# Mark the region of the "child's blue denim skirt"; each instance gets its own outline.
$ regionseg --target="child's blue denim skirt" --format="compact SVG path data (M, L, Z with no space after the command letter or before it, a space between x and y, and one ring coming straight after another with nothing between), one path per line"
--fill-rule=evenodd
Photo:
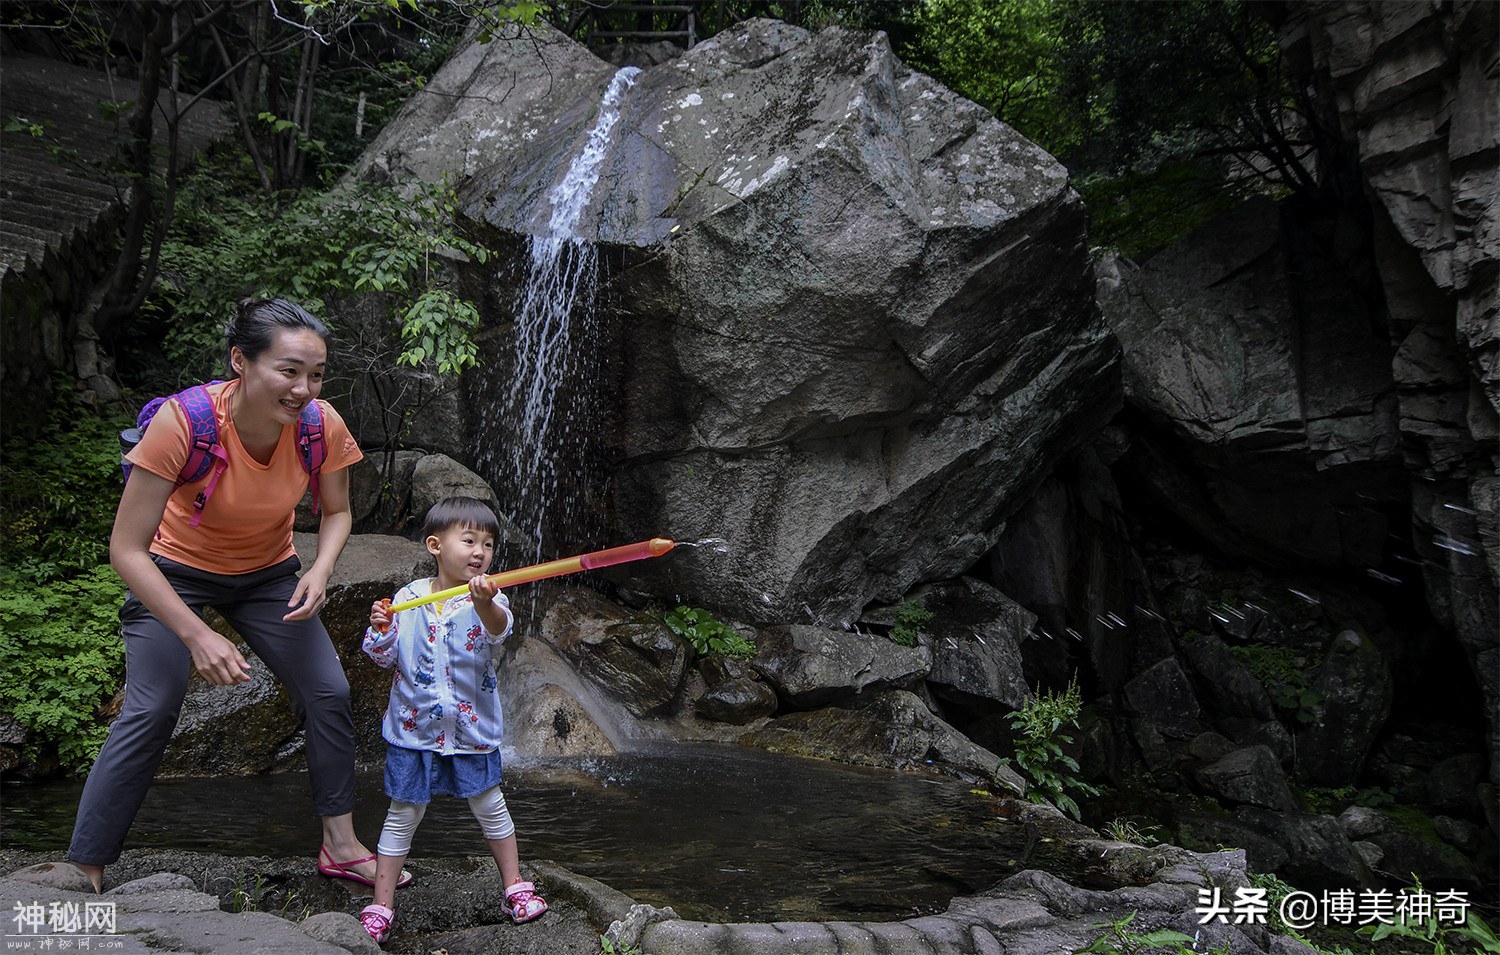
M424 805L429 803L433 795L448 795L463 798L472 797L501 784L502 759L498 750L483 754L461 754L445 755L432 751L408 749L388 743L384 780L386 794L393 800L406 803Z

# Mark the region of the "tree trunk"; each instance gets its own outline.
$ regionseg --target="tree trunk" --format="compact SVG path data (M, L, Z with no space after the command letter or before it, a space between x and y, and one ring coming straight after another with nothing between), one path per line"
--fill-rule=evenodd
M133 309L146 233L154 212L151 187L153 120L161 85L162 50L168 44L174 9L159 2L145 2L135 7L134 11L141 24L143 38L138 90L129 125L129 136L124 145L125 162L129 184L129 202L123 229L122 249L110 273L104 298L92 321L94 331L104 337Z

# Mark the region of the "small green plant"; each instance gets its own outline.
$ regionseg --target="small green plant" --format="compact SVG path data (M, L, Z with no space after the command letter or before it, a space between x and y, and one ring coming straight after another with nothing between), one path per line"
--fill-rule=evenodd
M229 911L236 913L259 911L269 912L281 918L296 922L306 919L312 912L311 907L301 901L298 891L290 891L283 896L267 883L263 874L256 872L253 884L247 889L243 880L239 880L230 892Z
M1159 930L1147 932L1137 932L1130 929L1130 925L1138 913L1133 911L1128 915L1110 922L1098 923L1091 927L1104 930L1088 946L1074 950L1072 955L1141 955L1148 952L1166 951L1176 955L1195 955L1193 947L1194 937L1172 930Z
M1096 788L1078 779L1079 763L1064 752L1063 745L1073 743L1073 737L1063 731L1064 727L1077 728L1081 707L1081 696L1075 680L1062 693L1048 692L1044 695L1040 690L1020 709L1007 714L1011 728L1016 734L1014 741L1016 765L1032 780L1026 796L1033 802L1052 803L1076 819L1081 819L1081 810L1069 790L1095 796L1098 792Z
M1308 811L1321 814L1335 814L1352 805L1368 807L1391 806L1396 802L1393 795L1378 787L1357 788L1352 785L1334 788L1313 787L1300 790L1300 794Z
M895 623L889 634L889 639L899 645L907 647L915 647L920 636L926 632L926 627L934 618L933 612L927 610L920 600L902 602L895 610Z
M669 630L690 643L698 655L718 654L736 659L747 660L753 659L757 652L755 645L739 635L728 625L716 619L705 609L681 605L663 617L663 621Z
M1231 647L1231 653L1246 665L1267 690L1276 706L1299 723L1307 726L1317 719L1317 710L1324 701L1324 694L1308 686L1305 675L1294 654L1289 649L1260 645Z
M1156 845L1160 841L1155 834L1160 828L1152 825L1139 826L1134 821L1121 817L1117 817L1104 825L1100 830L1102 834L1115 841L1131 843L1144 846Z
M647 955L639 947L632 944L624 943L617 944L606 935L599 935L601 950L600 955Z
M1395 922L1367 926L1358 930L1358 934L1369 937L1373 943L1389 938L1407 939L1431 946L1432 955L1467 955L1472 952L1487 955L1500 955L1500 938L1479 915L1471 911L1466 911L1462 923L1442 920L1436 913L1429 912L1424 918L1414 919L1401 913ZM1414 877L1413 886L1402 891L1409 895L1425 894L1421 882Z

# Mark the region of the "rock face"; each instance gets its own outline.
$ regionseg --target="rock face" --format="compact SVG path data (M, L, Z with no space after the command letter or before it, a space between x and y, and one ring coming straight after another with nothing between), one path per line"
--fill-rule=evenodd
M1388 344L1375 334L1353 288L1319 310L1306 289L1331 280L1322 270L1303 280L1292 275L1295 235L1283 228L1279 210L1271 201L1260 199L1214 221L1138 266L1117 258L1101 262L1100 305L1123 345L1127 402L1144 417L1125 467L1150 495L1226 553L1306 565L1371 567L1380 563L1388 527L1380 505L1398 499L1401 490L1394 385L1390 380ZM1315 268L1298 247L1297 268ZM1373 502L1348 508L1349 500Z
M1389 715L1393 691L1391 675L1380 653L1369 640L1352 631L1343 631L1331 643L1314 685L1322 699L1315 708L1312 723L1297 734L1299 776L1310 785L1332 787L1349 785L1356 781L1377 735Z
M1430 604L1437 618L1460 635L1484 691L1490 728L1490 780L1500 781L1500 549L1497 543L1497 411L1500 407L1500 219L1494 211L1500 126L1500 80L1494 70L1498 9L1484 0L1466 0L1445 6L1318 0L1289 6L1280 30L1281 45L1321 98L1357 157L1374 213L1376 263L1397 353L1390 369L1397 388L1399 429L1406 466L1411 475L1412 525Z
M945 771L977 780L992 781L1018 795L1025 793L1026 783L998 757L967 739L962 733L931 713L916 695L905 691L890 691L849 707L832 707L780 717L740 738L739 742L780 753L835 759L846 762L896 769L911 768L931 763Z
M795 625L765 629L760 634L756 668L775 688L779 696L794 708L805 709L849 700L862 693L912 685L920 680L930 668L930 655L925 648L903 648L882 637Z
M805 604L821 622L849 622L871 600L897 601L914 583L951 577L973 563L994 542L1005 515L1061 454L1097 430L1117 407L1116 350L1093 307L1081 207L1061 165L981 109L898 63L883 37L829 28L815 35L779 22L754 20L725 31L675 60L644 71L626 96L582 231L623 263L611 286L621 316L600 331L607 395L612 523L622 540L661 533L722 536L732 542L728 555L682 554L666 566L636 565L628 582L655 595L710 594L715 607L760 623L801 617ZM547 32L541 39L465 47L366 154L365 174L470 175L460 191L465 213L508 234L538 231L550 210L545 197L585 135L612 69ZM518 82L544 63L553 82L544 97Z
M1019 646L1028 636L1037 618L996 589L969 577L956 584L933 587L923 595L923 606L933 614L932 666L925 681L938 696L960 703L996 704L1007 710L1019 709L1029 697Z

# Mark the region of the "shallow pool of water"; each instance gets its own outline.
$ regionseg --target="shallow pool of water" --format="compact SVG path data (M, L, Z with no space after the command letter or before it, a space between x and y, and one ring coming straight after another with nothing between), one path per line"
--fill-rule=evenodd
M506 768L504 790L518 829L522 859L549 859L654 905L672 905L682 917L721 921L823 919L897 920L944 909L952 897L981 890L1028 864L1068 877L1043 842L1025 864L1027 838L1021 826L1002 817L994 800L971 792L967 784L776 755L745 747L694 745L664 751ZM318 837L303 773L249 777L161 780L153 787L126 845L252 855L286 855L291 847L312 849ZM67 844L81 783L0 788L0 847L61 852ZM412 858L488 853L465 801L438 797L415 836ZM375 844L386 806L378 769L361 773L355 826L369 845Z

